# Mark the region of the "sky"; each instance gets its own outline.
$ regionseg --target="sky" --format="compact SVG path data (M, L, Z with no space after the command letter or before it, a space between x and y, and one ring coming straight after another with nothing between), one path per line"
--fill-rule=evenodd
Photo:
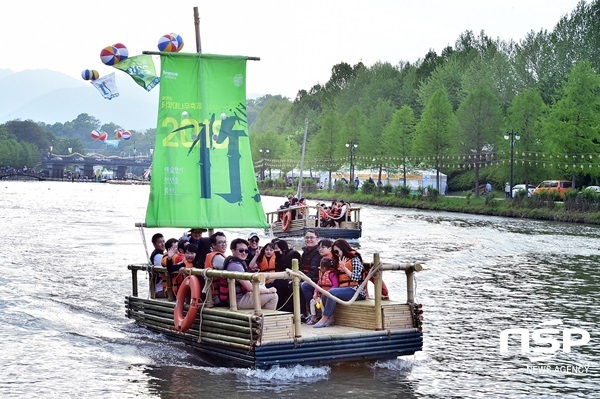
M147 50L156 52L159 36L173 32L179 34L185 41L183 52L196 52L193 8L198 6L202 52L260 57L261 61L248 61L247 90L249 96L279 94L294 99L299 89L308 90L316 84L326 84L334 65L343 62L353 65L360 61L369 67L377 62L388 62L394 65L401 61L415 62L431 49L439 54L444 47L453 46L461 33L471 29L477 36L482 29L492 38L520 41L530 31L551 30L562 16L570 14L579 0L326 0L178 0L169 2L118 0L107 0L92 2L74 2L70 0L19 0L2 2L0 6L0 33L11 43L0 58L0 69L9 69L15 72L30 69L50 69L79 79L83 69L97 69L101 76L112 72L123 73L101 63L99 54L102 48L120 42L128 47L130 56Z

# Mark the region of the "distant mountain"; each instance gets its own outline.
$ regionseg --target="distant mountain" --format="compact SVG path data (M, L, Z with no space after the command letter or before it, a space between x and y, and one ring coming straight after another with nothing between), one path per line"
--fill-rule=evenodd
M158 87L148 92L137 84L123 72L116 71L116 80L120 96L111 100L104 99L96 88L86 81L75 79L59 72L47 70L29 70L18 72L2 69L0 73L0 124L13 119L30 120L51 124L57 122L64 123L72 120L82 113L86 113L98 119L103 123L114 123L126 129L143 130L156 126L158 103Z

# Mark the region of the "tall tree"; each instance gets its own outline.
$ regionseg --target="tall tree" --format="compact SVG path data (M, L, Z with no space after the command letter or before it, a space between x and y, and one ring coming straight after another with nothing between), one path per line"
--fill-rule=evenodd
M577 175L589 174L596 177L599 173L597 168L590 168L593 162L593 157L600 153L600 141L599 137L600 121L600 76L593 69L589 61L583 61L574 66L563 85L561 91L562 95L551 108L548 119L545 124L545 132L553 150L568 157L569 162L564 164L560 169L566 174L570 171L573 187L575 187Z
M502 113L496 96L488 85L481 84L470 93L461 104L457 112L457 116L459 124L459 140L464 153L475 156L475 195L479 196L479 171L482 164L487 165L493 160L490 157L498 136L501 130Z
M542 97L537 89L526 89L517 95L513 100L508 110L505 128L516 131L520 136L520 140L518 140L518 152L525 155L520 158L521 166L517 169L515 174L517 181L522 181L526 184L536 182L544 178L539 164L540 156L544 151L544 143L542 131L542 122L546 116L548 108L544 103ZM509 147L510 143L504 139L499 147ZM504 153L508 154L508 150Z
M331 110L326 109L321 115L320 128L318 132L308 145L309 147L308 152L314 160L317 168L324 169L328 172L327 188L331 190L332 184L332 172L336 170L341 166L338 159L336 159L336 147L339 146L339 134L341 127L336 113Z
M407 158L411 153L411 145L415 129L415 119L413 110L410 106L406 105L395 111L391 121L385 129L383 143L382 147L385 151L384 155L389 159L393 157L400 157L399 163L402 167L403 173L403 185L406 186L407 162ZM390 174L388 161L388 179Z
M456 119L447 92L443 89L438 89L431 97L424 109L422 116L416 127L416 133L413 145L413 152L417 155L434 157L436 169L436 177L437 189L440 189L440 170L441 158L446 151L451 148L452 140L456 132Z

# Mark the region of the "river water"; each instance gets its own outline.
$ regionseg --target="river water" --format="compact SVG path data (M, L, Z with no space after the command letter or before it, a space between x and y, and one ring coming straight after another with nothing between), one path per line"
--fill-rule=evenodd
M590 226L367 206L362 206L363 238L357 243L365 259L379 251L384 263L422 262L426 269L417 275L417 299L424 307L424 351L394 361L317 367L276 368L264 371L213 367L182 345L138 327L124 315L124 296L131 294L131 279L127 264L144 262L147 256L135 223L143 221L149 187L89 183L0 181L0 230L4 232L0 298L0 395L11 398L72 398L86 396L98 398L204 398L210 395L227 398L430 398L467 398L598 397L600 348L598 341L600 286L600 228ZM538 340L523 354L516 336L508 340L508 353L500 353L500 331L511 328L527 329ZM393 299L405 300L405 276L399 271L384 275ZM181 229L146 230L146 243L154 232L161 231L167 237L180 237ZM265 210L274 210L284 199L264 197ZM249 234L250 230L225 230L229 239ZM550 335L539 334L541 328L553 328Z

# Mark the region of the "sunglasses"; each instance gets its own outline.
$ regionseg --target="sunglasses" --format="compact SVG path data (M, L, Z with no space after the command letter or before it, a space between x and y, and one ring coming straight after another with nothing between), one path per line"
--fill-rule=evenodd
M305 236L305 239L312 240L316 239L318 237L314 236Z
M253 238L248 241L250 242L259 242L259 239L257 238Z
M238 252L243 253L248 253L248 249L236 249Z

